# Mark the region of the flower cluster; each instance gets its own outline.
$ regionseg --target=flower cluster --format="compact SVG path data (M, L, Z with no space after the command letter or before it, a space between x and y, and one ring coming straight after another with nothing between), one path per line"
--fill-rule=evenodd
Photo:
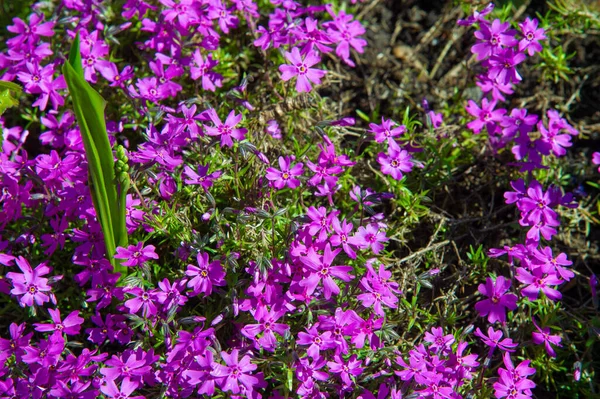
M401 148L397 141L393 138L401 135L406 132L406 127L402 125L398 125L397 127L393 127L396 123L391 120L387 120L382 117L382 124L371 123L369 131L375 135L375 142L380 143L386 142L387 146L387 154L382 152L378 154L377 160L381 166L381 173L389 175L396 180L402 180L404 173L411 172L414 165L411 156L407 150Z
M486 9L475 17L459 21L459 24L468 25L479 24L479 29L474 34L478 40L471 50L484 69L484 73L477 76L477 86L492 98L483 98L480 105L470 99L466 108L467 112L476 119L466 124L473 132L479 133L485 128L489 134L491 146L497 151L512 143L511 151L523 171L543 168L543 157L551 154L558 157L566 155L566 148L572 146L571 137L579 133L555 110L548 110L546 122L537 114L529 114L526 109L516 108L509 110L497 106L506 99L505 94L514 94L513 85L518 84L522 79L516 68L527 58L543 50L540 41L547 39L543 28L538 28L539 20L528 18L519 24L519 30L510 29L510 22L502 22L496 19L491 22L483 18L493 10L493 3Z
M404 369L394 372L402 381L415 383L418 388L415 392L421 397L446 398L458 397L455 390L473 377L472 373L479 365L476 354L470 354L464 353L468 346L467 342L460 341L455 345L456 338L451 334L444 335L442 327L431 328L431 332L426 332L424 338L425 344L420 344L414 349L409 352L408 363L400 356L395 359L395 363Z

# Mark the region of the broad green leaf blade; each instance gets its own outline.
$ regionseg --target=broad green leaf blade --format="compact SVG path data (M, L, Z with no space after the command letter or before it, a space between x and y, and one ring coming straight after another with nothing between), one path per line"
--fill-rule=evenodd
M115 229L121 218L122 207L119 207L115 177L115 164L106 128L104 116L105 101L84 79L79 46L79 38L77 34L69 56L69 61L63 67L63 74L73 101L73 106L80 128L90 172L90 188L98 216L105 238L107 256L117 272L125 273L127 269L114 259L117 243L122 243L123 239Z
M6 109L13 107L18 105L18 98L22 92L22 88L17 84L13 83L14 82L0 80L0 115L2 115ZM4 137L0 136L0 146L1 148L3 138Z

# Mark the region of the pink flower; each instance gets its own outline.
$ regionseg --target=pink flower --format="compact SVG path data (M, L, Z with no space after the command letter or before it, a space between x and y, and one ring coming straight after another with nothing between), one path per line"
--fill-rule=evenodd
M79 311L72 311L65 319L61 321L60 310L58 309L48 309L52 320L52 324L38 323L34 323L35 329L36 331L45 332L54 331L59 333L63 332L68 335L78 335L81 327L84 321L83 317L79 317Z
M260 324L246 324L240 332L245 336L257 342L263 348L268 351L272 352L275 350L277 343L277 339L274 332L283 337L289 329L288 325L281 323L277 323L275 322L287 312L284 311L277 311L270 310L268 313L256 311L254 316ZM263 334L260 338L256 339L256 336L261 333Z
M282 189L286 186L293 189L300 185L300 181L295 176L301 176L303 172L303 163L299 163L292 166L290 156L279 157L279 164L281 171L271 167L267 168L266 178L274 183L272 185L278 189Z
M50 292L51 288L48 284L48 279L40 276L48 274L51 269L43 263L39 265L33 270L25 258L20 256L14 260L22 273L10 272L6 274L6 278L12 280L13 289L10 291L13 295L20 296L19 302L22 307L29 306L33 306L34 301L38 306L50 300L50 296L45 292Z
M353 237L353 242L357 245L362 249L366 249L371 248L375 254L379 254L384 247L385 242L389 241L384 231L380 231L376 224L369 224L366 228L362 226L359 227L357 233Z
M225 381L221 387L223 391L229 391L235 394L240 393L241 389L238 383L241 383L248 391L252 391L254 386L260 382L258 378L250 374L253 371L257 369L256 365L251 363L251 358L247 355L238 361L239 353L238 349L234 349L231 353L221 352L221 356L227 365L222 365L218 363L213 363L212 366L213 369L210 374L215 377L220 378L225 378Z
M485 97L482 101L481 109L473 100L469 100L467 107L465 108L469 114L477 118L477 119L470 122L467 125L475 134L479 134L485 126L489 132L493 132L496 125L502 122L503 116L507 111L503 109L494 110L496 105L496 101L489 102Z
M128 378L126 378L122 381L120 389L117 386L114 381L107 381L106 385L101 386L100 389L104 395L108 398L113 399L144 399L144 396L130 396L135 390L139 385Z
M331 331L326 331L320 334L315 324L305 332L299 332L297 342L298 345L309 345L307 352L308 356L316 360L320 358L320 351L330 349L336 346L336 344L332 337Z
M229 113L224 123L220 119L216 111L212 108L206 111L210 119L214 123L215 127L205 126L206 134L210 136L220 136L220 143L222 147L232 147L233 143L232 138L239 140L244 140L247 129L243 128L238 128L236 127L242 119L242 114L236 115L234 109Z
M560 343L562 338L558 335L551 335L550 332L551 332L549 327L540 328L533 318L533 323L538 331L532 333L532 339L534 343L538 345L544 343L547 353L552 357L556 357L556 353L554 349L551 344L559 347L563 346Z
M308 295L312 295L320 281L323 281L325 299L330 299L332 295L336 295L341 292L333 277L340 279L346 282L350 281L354 277L348 273L353 269L349 266L331 266L334 259L341 250L341 248L332 251L328 242L322 256L317 254L313 247L309 248L307 255L299 258L310 270L308 276L299 283L300 287L305 287Z
M187 265L186 275L193 278L187 283L188 288L193 288L193 295L197 295L200 293L204 293L206 297L211 294L214 286L222 286L226 284L224 279L225 275L225 272L219 261L214 261L209 264L209 258L207 253L198 252L197 258L198 266L192 265Z
M385 141L392 142L393 138L406 132L406 127L403 125L399 125L390 119L386 120L383 116L381 124L370 123L368 131L375 134L375 140L377 143L381 143ZM395 124L396 127L392 128Z
M543 28L538 28L538 20L527 17L524 22L519 24L523 38L519 42L519 51L527 50L529 56L533 56L537 52L542 52L542 45L538 42L547 38L545 32Z
M490 348L490 351L487 357L491 357L491 354L496 347L500 348L501 350L510 352L514 352L518 344L513 342L511 338L506 338L502 339L503 333L501 330L495 331L492 327L488 327L488 333L487 337L478 327L475 332L474 335L478 337L482 340L484 344Z
M203 89L214 92L217 87L222 87L222 76L219 74L212 71L215 66L218 65L218 61L213 59L210 53L205 60L198 49L194 53L193 57L195 65L190 67L191 78L194 80L201 79Z
M130 267L141 266L146 262L151 259L158 259L159 257L155 252L155 248L152 244L144 247L144 243L140 241L135 245L129 245L127 249L121 247L117 247L116 252L117 252L114 257L116 259L126 259L126 261L122 262L122 265Z
M598 165L600 165L600 152L594 152L592 155L592 163L596 165ZM598 171L599 173L600 171L600 166L599 166Z
M490 323L494 323L498 321L502 323L506 322L506 313L505 309L514 310L517 308L517 296L511 293L507 293L511 285L511 281L506 279L502 276L498 276L495 282L489 277L486 280L486 284L480 284L478 289L481 294L489 298L475 303L475 308L482 317L487 316Z
M410 155L407 151L400 148L396 142L389 140L388 142L389 146L387 155L383 153L379 153L377 159L381 166L381 171L383 174L390 175L396 180L402 180L403 176L403 172L407 173L412 171L413 163Z
M364 370L361 366L361 361L356 359L358 355L354 354L345 362L341 356L335 356L334 359L336 361L330 361L326 363L332 373L339 374L346 387L349 387L353 385L353 381L351 380L351 376L356 377L362 374L363 370Z
M299 92L310 92L312 88L310 82L316 84L320 84L320 80L326 73L326 71L312 68L312 66L320 62L320 58L316 52L309 52L303 60L298 48L294 47L291 52L285 52L285 58L293 65L282 65L278 68L282 74L281 78L284 82L290 80L292 77L297 76L296 89Z

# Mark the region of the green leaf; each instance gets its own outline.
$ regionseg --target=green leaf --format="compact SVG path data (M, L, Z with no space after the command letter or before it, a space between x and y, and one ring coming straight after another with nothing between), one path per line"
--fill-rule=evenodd
M2 115L6 109L17 106L19 102L18 98L23 91L19 85L12 82L0 80L0 115ZM3 135L0 135L0 148L2 145L3 139Z
M105 100L85 80L82 67L79 41L79 37L77 33L69 55L69 60L64 64L62 71L71 96L74 109L80 129L88 163L90 179L89 184L95 208L103 231L108 259L117 272L121 272L124 277L127 269L114 259L117 245L127 245L127 233L121 227L125 217L124 207L120 207L115 176L115 165L111 146L108 137L104 116Z

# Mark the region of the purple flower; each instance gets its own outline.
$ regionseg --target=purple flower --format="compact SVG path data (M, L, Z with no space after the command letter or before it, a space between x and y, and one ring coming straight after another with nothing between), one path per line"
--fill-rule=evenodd
M45 332L54 331L59 333L63 332L68 335L78 335L84 321L83 317L79 317L79 311L72 311L65 319L61 321L60 313L60 309L48 309L53 323L49 324L41 323L34 323L35 329L36 331Z
M432 327L432 333L426 332L424 337L424 341L431 343L430 349L437 353L445 351L449 349L455 340L454 336L451 334L444 335L443 329L440 327Z
M49 273L51 269L43 263L39 265L33 270L26 259L20 256L14 260L22 273L10 272L6 274L6 278L12 280L13 289L10 291L13 295L20 296L19 302L22 307L29 306L33 306L34 300L37 305L41 305L51 299L46 292L50 292L51 288L48 284L48 279L41 277Z
M522 267L517 268L516 279L527 286L521 290L522 295L526 296L531 302L537 299L540 291L550 299L554 301L561 299L562 295L559 290L549 287L561 284L563 281L556 275L554 270L546 265L544 265L535 267L531 272Z
M566 253L561 253L554 258L552 249L548 246L543 248L537 248L533 250L533 255L532 264L540 266L545 266L555 271L563 280L568 281L576 275L570 270L563 267L565 266L571 266L573 262L568 260Z
M214 92L217 87L222 87L222 75L214 72L212 70L218 63L217 59L213 61L212 54L209 54L205 60L198 49L193 54L194 65L190 67L191 76L193 80L202 79L202 89Z
M260 383L259 379L250 373L257 369L256 365L251 363L251 358L247 355L240 359L238 349L234 349L231 353L221 352L221 357L227 365L222 365L218 363L213 363L212 368L211 375L218 378L223 378L226 380L221 385L222 391L229 391L235 394L239 394L241 390L239 384L240 382L248 391L252 391L254 386Z
M357 359L357 355L353 354L346 362L341 356L335 356L334 359L336 361L330 361L326 363L330 371L335 374L339 374L346 388L354 384L351 378L355 378L362 374L363 370L364 370L361 366L361 361Z
M526 57L524 53L516 52L512 49L500 50L497 54L492 55L489 60L489 65L488 76L495 79L497 81L502 84L517 83L521 81L522 79L516 69L516 65L517 65L524 61Z
M386 242L390 240L386 236L385 231L381 231L377 225L378 224L369 224L366 228L362 226L359 227L357 233L353 237L353 241L362 249L366 249L371 248L374 254L379 254L383 250L385 241Z
M156 10L156 7L148 4L143 0L127 0L123 7L123 12L120 14L126 19L132 19L137 13L140 21L144 16L148 10Z
M333 277L335 277L346 282L350 281L354 277L348 273L353 269L349 266L331 266L334 259L341 250L340 248L332 251L328 242L322 256L317 254L313 247L309 248L307 255L299 258L310 270L308 276L299 283L300 287L305 287L308 295L312 295L320 281L323 283L325 299L330 299L332 295L337 295L341 292Z
M594 152L592 155L592 162L595 166L596 165L600 165L600 152ZM600 171L600 166L599 166L598 171L599 173Z
M29 25L19 18L13 18L13 24L6 27L7 30L12 33L17 34L17 36L6 41L6 44L10 47L19 47L26 42L33 43L38 41L41 36L48 37L52 37L54 34L53 30L55 23L54 21L42 22L44 18L43 14L30 13L29 18Z
M222 175L222 171L216 171L212 173L208 174L209 167L208 163L206 166L199 164L197 167L197 173L189 166L186 165L184 168L184 174L187 178L183 181L187 184L196 185L201 185L205 191L213 185L214 180L218 179Z
M507 101L503 94L513 94L514 92L512 84L506 84L498 82L496 79L492 79L486 75L478 75L476 83L485 94L491 91L492 95L492 100L496 102L501 101Z
M27 364L37 364L45 368L56 366L65 347L65 341L62 334L53 334L47 339L40 340L38 347L31 346L25 347L26 353L22 358L23 362Z
M30 340L33 334L33 333L24 334L26 325L25 323L18 325L15 323L11 323L9 330L11 338L9 339L0 338L0 362L2 363L9 357L14 354L17 362L20 362L22 355L26 353L25 348L29 347Z
M330 349L336 346L335 342L331 336L332 334L329 330L322 333L319 333L316 325L312 325L306 332L299 332L297 342L298 345L309 345L307 352L308 356L315 360L320 359L320 351Z
M268 351L272 352L275 350L277 343L277 339L274 333L276 333L283 337L289 329L288 325L281 323L276 323L276 321L286 314L286 311L277 311L271 310L268 312L262 312L256 311L254 315L259 324L246 324L240 332L245 336L253 340L256 340L261 347ZM256 339L256 336L261 333L263 334L260 338Z
M169 309L173 306L182 306L187 302L188 298L181 293L185 290L187 279L177 280L172 284L166 277L162 281L158 282L158 286L160 290L157 293L157 299L159 303L163 304L165 309Z
M550 125L550 129L546 129L546 128L541 120L537 125L538 130L542 136L543 140L551 149L554 154L558 157L566 155L566 148L570 147L572 146L570 134L559 134L559 130L553 129Z
M486 284L481 284L477 287L480 293L489 298L475 303L475 308L482 317L487 316L490 323L494 323L498 321L502 323L506 323L506 313L505 309L514 310L517 308L517 296L511 293L507 293L511 285L511 281L506 279L502 276L498 276L495 282L489 276L486 280Z
M389 143L393 142L393 137L395 137L405 133L407 128L403 125L399 125L390 119L386 120L383 116L381 124L370 123L368 131L375 134L375 140L377 143L381 143L387 140ZM396 125L397 127L392 128L393 125Z
M465 108L470 115L478 119L472 121L467 124L468 128L472 129L474 133L479 134L485 126L489 132L493 132L497 123L502 122L502 116L506 113L506 109L500 108L502 109L494 110L496 105L496 101L489 102L485 97L482 101L481 109L473 100L469 100L468 104Z
M325 24L327 28L327 33L333 42L337 43L336 54L347 64L352 67L356 66L350 58L350 47L354 48L358 53L363 54L367 41L357 37L367 32L359 21L352 21L353 16L345 13L342 9L337 16L333 12L329 6L328 11L334 20Z
M295 178L297 176L301 176L303 172L303 163L299 163L292 166L290 156L279 157L279 162L280 170L271 167L267 168L266 178L274 183L272 185L278 189L282 189L286 186L293 189L300 185L300 180Z
M352 247L356 245L355 239L351 234L353 227L352 223L348 223L345 219L340 223L340 221L336 216L332 221L332 226L334 234L330 238L330 242L332 246L336 247L341 245L344 251L350 258L354 259L356 258L356 254Z
M196 115L197 109L196 103L188 107L183 104L179 108L179 112L183 113L183 118L178 118L171 114L168 115L168 122L173 127L173 131L189 133L189 139L195 140L203 133L197 123L199 121L203 119L202 114ZM188 140L187 135L184 139Z
M512 30L509 30L510 24L509 22L502 23L498 18L491 23L482 23L479 30L474 33L475 37L481 41L471 48L471 52L477 55L477 61L480 61L496 53L504 47L510 47L514 46L519 42L514 38L516 31Z
M72 128L75 118L72 112L66 111L62 115L59 122L55 116L48 113L40 118L41 122L48 130L40 134L40 141L47 146L48 144L55 148L60 148L64 146L67 141L72 141L76 138L72 136L79 136L79 130Z
M523 23L519 23L520 30L523 37L519 42L518 50L522 52L527 49L529 56L533 56L537 52L542 52L542 46L539 42L540 40L544 40L547 38L545 32L543 28L538 28L538 20L527 17Z
M316 52L309 52L303 59L298 48L294 47L291 52L285 52L285 58L293 65L280 65L279 70L282 74L281 78L284 82L290 80L292 77L297 76L296 87L297 92L310 92L312 88L310 82L316 84L320 84L320 80L326 73L326 71L312 68L312 66L320 62L320 58Z
M395 295L401 293L398 289L398 284L389 280L392 275L390 271L386 270L384 265L380 263L378 274L373 268L371 259L366 263L367 272L366 276L362 278L360 283L363 293L356 297L361 302L364 307L374 307L374 312L380 316L386 316L381 304L391 308L397 308L398 299Z
M139 287L127 288L126 293L134 296L134 298L127 300L124 304L131 314L136 314L141 308L143 317L147 318L151 318L157 315L158 311L156 304L158 301L156 290L152 289L144 289Z
M403 172L406 173L411 172L414 164L411 159L411 155L405 150L400 148L395 141L388 141L388 151L387 155L383 153L379 153L377 159L381 166L381 170L383 174L390 175L396 180L402 180L403 176Z
M309 227L308 228L308 232L311 236L316 237L321 241L324 241L327 237L328 232L331 230L331 225L333 220L340 211L333 211L328 214L325 207L319 207L318 209L311 205L307 211L307 215L311 222L305 226ZM319 234L317 237L317 232Z
M176 25L182 28L183 31L187 31L189 26L200 18L196 11L195 0L180 0L176 3L171 0L160 0L160 3L165 6L161 14L164 16L165 22L171 22L176 21Z
M220 118L215 110L212 108L206 111L208 116L215 126L215 127L205 126L206 133L210 136L220 136L220 144L224 147L232 147L233 143L232 138L239 140L244 140L247 129L243 128L236 128L242 119L242 114L236 115L234 110L231 111L227 117L225 123L221 122Z
M500 124L503 128L503 134L505 139L512 139L519 133L525 135L532 131L536 124L539 118L536 114L527 115L527 110L516 108L511 110L510 116L503 116Z
M265 131L275 139L280 139L282 138L280 126L276 120L269 120L265 129Z
M494 3L490 3L481 11L475 10L472 15L465 20L458 20L456 24L463 26L471 26L476 23L482 23L484 24L489 23L483 17L487 15L493 11L495 6Z
M442 113L437 113L432 110L427 112L427 123L434 129L440 128L443 123L443 117Z
M50 226L54 232L50 234L43 234L41 237L42 242L42 246L47 248L44 252L45 255L52 255L60 245L60 250L64 249L65 242L66 238L65 231L68 227L68 222L66 216L61 218L56 218L50 221Z
M144 243L140 241L135 245L129 245L127 249L121 247L117 247L115 256L113 257L116 259L125 259L126 261L122 262L122 265L130 267L140 267L146 262L151 259L158 259L159 257L155 252L155 248L152 244L144 247Z
M491 327L488 327L488 332L487 337L478 327L475 332L474 335L478 337L482 340L484 344L490 348L490 351L487 357L491 357L491 354L496 347L500 348L501 350L510 352L514 352L518 344L514 342L510 338L506 338L502 339L504 333L500 330L496 331Z
M187 283L187 287L193 289L192 295L197 295L203 292L205 296L209 296L213 290L213 286L221 286L226 285L224 278L226 273L218 260L209 263L209 257L207 253L198 252L197 259L198 266L188 264L186 271L186 275L193 278Z
M527 195L520 200L517 205L521 213L522 225L529 225L536 224L542 221L546 224L553 223L551 222L558 223L558 215L550 207L552 204L551 189L544 192L541 184L536 180L532 181L527 190Z
M119 389L113 380L106 381L106 384L100 387L101 392L109 398L112 399L144 399L144 396L130 396L137 388L139 384L132 381L128 378L125 378L121 383L120 389Z
M537 324L534 317L533 323L537 330L537 332L533 331L532 336L533 342L538 345L544 343L548 355L552 357L556 357L556 353L552 345L560 347L562 346L560 343L562 338L558 335L552 335L549 327L540 328Z
M114 381L123 378L128 379L137 387L145 375L152 372L152 368L145 353L141 349L134 351L127 349L119 356L114 355L103 363L106 365L98 371L105 377L107 381ZM152 353L150 353L150 358L152 357Z
M493 386L495 393L495 397L498 399L505 397L509 397L511 399L529 399L532 395L531 389L535 388L536 384L525 377L534 374L536 370L529 366L531 360L526 360L522 362L515 368L508 352L504 352L503 359L506 369L500 368L498 371L500 378Z

